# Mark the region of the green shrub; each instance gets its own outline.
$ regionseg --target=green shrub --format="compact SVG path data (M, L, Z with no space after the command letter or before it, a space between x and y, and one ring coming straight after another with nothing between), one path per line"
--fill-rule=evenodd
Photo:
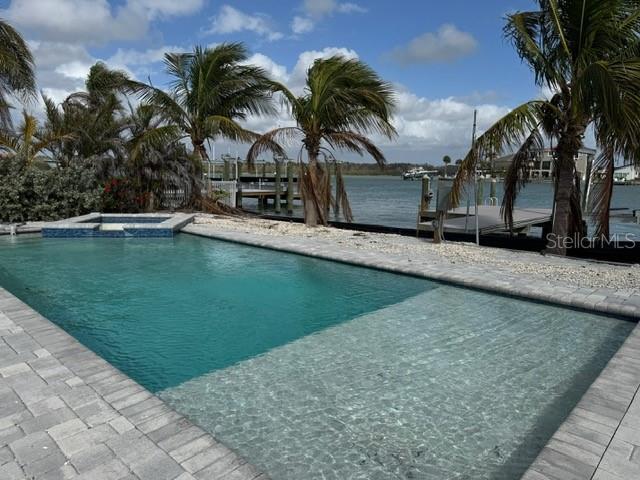
M74 164L60 168L43 169L35 168L18 169L10 160L0 161L0 221L10 222L25 221L48 221L80 215L101 209L101 189L96 180L95 172L91 166Z

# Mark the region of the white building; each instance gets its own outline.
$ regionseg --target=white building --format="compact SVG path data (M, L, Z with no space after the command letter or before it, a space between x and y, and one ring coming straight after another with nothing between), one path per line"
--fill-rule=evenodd
M640 168L634 165L625 165L614 168L614 181L619 182L627 182L636 180L640 180Z

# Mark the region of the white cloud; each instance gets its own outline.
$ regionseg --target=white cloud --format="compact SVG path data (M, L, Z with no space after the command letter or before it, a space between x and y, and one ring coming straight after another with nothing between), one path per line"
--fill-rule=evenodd
M94 64L91 62L87 63L82 61L75 60L68 63L62 64L55 68L55 72L65 76L72 79L85 80L91 67Z
M311 32L315 27L316 22L335 13L347 14L354 13L367 13L367 9L358 4L350 2L340 3L335 0L305 0L302 5L302 11L306 14L303 16L295 16L291 24L291 31L296 35Z
M336 10L340 13L365 13L368 11L366 8L354 3L347 2L347 3L338 4Z
M183 52L188 50L178 46L160 46L162 47L148 49L143 51L132 49L124 49L120 48L110 57L105 61L113 68L127 68L139 66L145 66L163 61L165 53L176 52Z
M255 53L248 58L244 63L248 65L254 65L262 68L266 71L270 78L279 82L286 83L288 82L289 78L286 67L275 62L267 56L261 53Z
M147 32L151 21L158 18L166 18L176 15L184 15L194 13L202 6L204 0L183 0L176 2L169 0L128 0L122 5L113 8L107 0L12 0L8 7L0 11L0 15L30 34L53 41L90 45L103 44L112 40L130 40L143 37Z
M152 17L165 17L191 14L201 9L205 0L182 0L178 1L174 0L129 0L128 3L130 9L139 9L145 12Z
M321 17L336 13L363 13L367 12L367 9L358 4L350 2L340 3L335 0L304 0L302 7L307 14L314 17Z
M319 17L330 14L336 9L337 3L335 0L305 0L303 4L304 10L310 15L314 16Z
M478 109L478 129L482 132L509 111L509 107L490 104L475 105L450 97L439 99L430 99L418 96L400 86L397 86L397 109L395 113L393 122L398 131L399 137L395 145L397 147L424 149L426 151L437 149L448 149L459 152L468 148L473 117L473 110ZM387 139L386 145L394 146Z
M61 100L70 93L84 88L85 77L81 77L82 72L86 73L90 67L96 60L85 48L79 45L72 45L60 42L36 41L29 41L28 43L32 51L36 66L36 74L38 86L57 101Z
M294 16L291 25L291 29L294 34L302 34L311 32L314 28L314 24L311 19L306 17Z
M461 31L454 25L450 24L444 24L435 33L427 32L411 40L408 45L395 49L392 53L390 57L403 64L442 62L451 61L470 54L477 48L477 42L473 36L469 33Z
M5 18L17 27L26 37L35 60L38 89L58 103L64 100L70 93L84 90L86 77L91 66L99 60L105 61L110 67L123 70L133 77L142 78L150 73L150 66L159 63L165 51L183 50L173 46L164 46L145 50L119 49L109 58L98 58L90 53L91 47L121 40L134 40L145 36L153 22L160 21L179 15L189 15L202 7L204 0L121 0L116 6L105 0L12 0L5 3L6 7L0 9L0 17ZM29 107L37 116L43 113L35 104Z
M273 29L267 16L261 14L249 15L229 5L223 5L217 15L212 20L212 27L206 31L206 33L225 34L243 31L251 31L265 38L270 41L274 41L282 38L283 34Z

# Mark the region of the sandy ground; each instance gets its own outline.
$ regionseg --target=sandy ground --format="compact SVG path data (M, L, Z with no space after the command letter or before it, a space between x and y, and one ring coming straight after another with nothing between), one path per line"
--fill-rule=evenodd
M469 243L453 242L434 244L431 240L421 239L397 235L350 231L327 227L308 228L302 224L243 217L228 217L200 214L195 219L195 224L211 224L216 230L241 232L259 235L321 239L339 246L398 254L427 257L433 262L453 264L485 265L508 272L555 280L564 283L588 288L595 287L629 290L640 293L640 265L626 266L547 256L536 253L475 246Z

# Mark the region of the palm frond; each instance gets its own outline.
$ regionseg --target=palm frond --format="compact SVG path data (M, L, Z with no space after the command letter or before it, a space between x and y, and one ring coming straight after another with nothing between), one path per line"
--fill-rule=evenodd
M541 123L550 112L556 112L557 108L548 101L540 100L534 100L523 104L515 108L505 115L479 136L475 143L475 148L470 149L460 165L454 179L450 196L450 204L453 208L457 207L460 203L465 186L473 176L480 158L487 154L500 155L510 148L519 148L526 139L530 137L533 131L539 129Z
M281 156L286 156L286 151L282 145L289 145L295 137L301 135L302 131L297 127L282 127L267 132L256 139L248 151L246 158L247 164L250 166L254 165L255 160L261 155L268 152Z
M258 139L260 135L245 129L235 121L226 116L216 115L211 115L205 119L205 137L213 137L220 135L232 141L238 142L249 143Z
M361 155L366 151L376 162L381 167L385 167L386 159L382 151L366 137L354 132L325 132L323 138L332 148L339 149L343 149Z
M538 129L536 127L514 155L504 179L504 194L501 209L501 214L511 232L513 229L513 215L516 199L519 192L528 182L530 175L529 163L537 156L544 146L544 141Z
M338 214L342 211L344 217L347 222L353 222L353 215L352 211L346 190L340 162L336 162L336 185L335 208L335 213Z
M28 46L18 31L6 22L0 19L0 101L0 127L4 128L10 126L10 117L8 117L8 103L4 95L8 93L13 93L25 100L34 96L36 91L35 82L35 69L33 57Z
M364 62L339 56L329 58L316 60L308 72L307 84L309 101L306 102L306 109L301 112L303 117L312 115L316 122L324 129L339 131L354 131L361 134L378 133L392 139L398 134L390 121L396 104L394 88L390 83L384 81ZM296 118L299 122L305 118Z
M177 126L169 124L144 129L130 140L129 153L132 161L136 162L140 156L148 149L155 149L159 150L172 143L179 141L182 137L181 129Z

